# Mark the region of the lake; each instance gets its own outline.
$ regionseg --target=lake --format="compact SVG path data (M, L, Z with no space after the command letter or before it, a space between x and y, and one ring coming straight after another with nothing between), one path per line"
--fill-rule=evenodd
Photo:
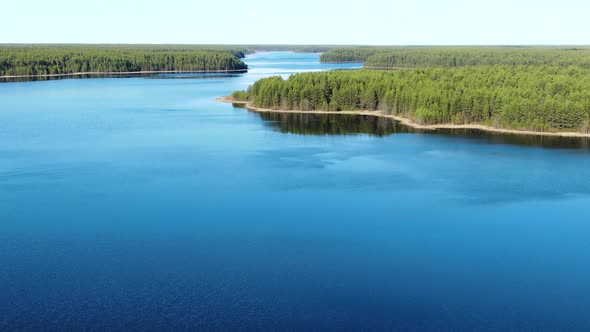
M257 114L214 99L246 87L262 77L305 71L356 68L359 64L320 64L318 54L262 53L248 56L249 74L186 74L115 78L68 79L0 84L0 330L215 330L329 330L579 331L590 330L590 170L589 141L484 134L473 131L428 133L411 130L390 120L359 116Z

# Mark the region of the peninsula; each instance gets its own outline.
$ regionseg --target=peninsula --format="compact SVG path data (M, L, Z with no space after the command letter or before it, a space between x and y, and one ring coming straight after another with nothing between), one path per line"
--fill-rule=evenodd
M473 47L429 47L425 48L370 48L332 49L321 55L322 62L329 58L341 61L364 60L370 67L362 70L301 73L293 75L287 79L277 76L262 79L256 82L246 91L235 91L226 101L243 102L251 109L258 111L317 112L347 114L357 114L390 117L415 128L434 130L441 128L468 128L502 133L557 136L590 137L590 48L560 48L538 47L513 48ZM370 69L376 66L386 69Z

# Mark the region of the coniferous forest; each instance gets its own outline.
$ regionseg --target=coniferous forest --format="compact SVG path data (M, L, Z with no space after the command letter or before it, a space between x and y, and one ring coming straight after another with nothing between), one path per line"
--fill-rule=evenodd
M497 47L476 47L472 46L456 47L425 47L359 47L337 48L330 49L321 55L321 62L364 62L366 68L407 68L430 67L455 67L485 65L540 65L577 66L590 69L590 48L577 46L567 47L519 47L515 46Z
M152 71L176 71L180 72L201 71L247 71L247 65L241 60L245 55L260 51L288 51L313 53L326 52L335 46L307 45L166 45L84 45L60 44L5 44L0 46L0 76L20 76L57 75L77 73L106 73Z
M0 76L19 76L52 75L79 73L89 73L155 71L176 71L180 72L199 71L247 71L247 65L241 60L250 50L230 47L216 46L193 46L161 45L157 46L141 45L45 45L0 45Z
M378 110L388 114L403 116L421 124L482 124L502 128L541 131L567 131L590 132L590 48L508 47L441 47L373 48L333 48L322 55L321 61L365 61L365 70L351 71L339 71L297 74L284 81L281 77L273 77L260 80L246 91L237 91L232 95L234 99L247 101L256 107L289 110L321 110L330 111L353 110Z
M349 47L347 48L336 48L328 50L320 55L320 61L324 63L335 63L358 62L366 62L368 58L375 55L380 52L386 50L382 48L372 47Z
M458 68L425 68L413 70L400 70L378 71L373 70L341 71L295 74L285 81L280 76L259 80L247 91L235 92L233 97L238 100L247 100L257 107L290 110L379 110L389 114L404 116L422 124L438 124L443 123L466 124L476 123L515 129L527 129L539 131L560 130L589 132L590 123L590 69L575 67L541 66L515 66L498 65L494 66L477 66Z

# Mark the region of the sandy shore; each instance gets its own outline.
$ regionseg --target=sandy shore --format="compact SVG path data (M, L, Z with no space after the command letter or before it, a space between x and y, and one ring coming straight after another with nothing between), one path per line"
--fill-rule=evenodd
M417 129L426 130L449 129L472 129L495 133L523 135L542 136L567 137L590 138L590 133L570 132L541 132L526 130L519 130L498 128L490 126L477 124L466 124L462 125L452 124L421 125L408 118L383 113L379 111L324 111L320 110L308 111L286 110L281 110L258 108L253 106L247 102L233 100L230 96L217 98L217 101L244 105L248 110L259 112L288 113L311 114L338 114L361 115L388 118L393 119L407 126Z
M32 75L12 75L0 76L0 79L5 78L25 78L48 77L63 77L72 76L95 75L119 75L142 74L157 74L170 73L179 74L202 73L243 73L247 72L247 69L237 69L235 70L210 70L188 71L143 71L121 72L83 72L60 74L54 74Z

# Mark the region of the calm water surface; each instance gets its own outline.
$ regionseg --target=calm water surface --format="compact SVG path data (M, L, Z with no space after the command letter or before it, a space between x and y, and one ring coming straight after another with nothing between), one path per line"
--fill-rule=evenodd
M247 58L251 73L240 75L165 75L130 78L71 79L0 84L0 330L276 330L406 330L555 331L590 330L590 152L587 141L520 138L467 132L434 134L414 132L393 122L368 117L258 114L216 102L214 98L248 86L260 77L355 66L321 65L313 54L263 53Z

